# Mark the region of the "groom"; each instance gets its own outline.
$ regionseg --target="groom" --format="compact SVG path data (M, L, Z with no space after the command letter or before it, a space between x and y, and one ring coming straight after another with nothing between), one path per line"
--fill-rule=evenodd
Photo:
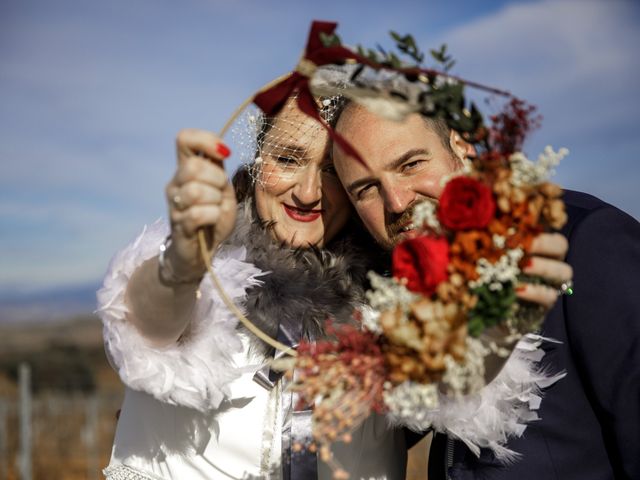
M623 212L587 194L565 191L564 198L569 219L562 232L569 239L570 247L566 260L574 269L575 294L556 303L543 323L542 334L563 343L549 348L543 365L553 372L565 371L568 376L546 391L539 414L542 419L528 426L522 437L511 439L507 446L521 454L521 459L508 466L501 465L488 450L478 458L461 443L440 435L435 436L429 460L429 479L502 479L535 480L551 478L585 480L591 479L640 478L640 294L640 224ZM353 103L348 103L337 122L336 128L367 160L367 168L334 146L335 168L355 208L369 232L380 245L390 250L398 242L413 235L410 211L416 200L436 200L442 191L441 178L458 168L467 146L441 124L414 114L401 123L384 120ZM520 297L547 295L555 302L556 291L537 291L529 285Z

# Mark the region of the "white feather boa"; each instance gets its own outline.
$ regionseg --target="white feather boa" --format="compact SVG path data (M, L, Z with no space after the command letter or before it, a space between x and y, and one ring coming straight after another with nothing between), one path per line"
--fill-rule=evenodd
M402 424L415 431L423 431L430 428L460 440L466 444L472 452L479 456L481 447L491 449L499 460L508 463L518 458L519 454L503 446L508 438L521 436L529 422L539 419L537 412L541 402L541 390L549 386L564 377L565 373L550 374L538 366L545 353L539 346L545 341L556 342L536 335L528 334L521 339L499 374L494 380L476 393L459 398L449 398L441 394L437 400L438 407L422 411L419 418L402 415L389 415L393 424Z
M241 340L236 329L237 319L225 306L206 276L200 286L202 294L196 305L189 328L176 344L163 348L152 347L130 322L131 314L125 303L125 293L130 276L141 264L159 253L159 248L168 233L168 225L159 221L145 228L137 239L115 255L110 264L102 287L97 293L98 306L97 313L103 321L105 349L110 360L123 382L132 389L148 393L160 401L204 411L217 408L228 393L228 384L243 372L234 367L230 356L242 350ZM248 288L261 283L258 277L262 272L252 264L245 262L246 250L242 247L225 247L218 252L213 262L213 267L229 296L238 305L242 305Z

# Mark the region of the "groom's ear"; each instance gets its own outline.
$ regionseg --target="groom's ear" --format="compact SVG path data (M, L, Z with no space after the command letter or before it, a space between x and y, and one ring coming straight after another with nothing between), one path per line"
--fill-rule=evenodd
M469 158L475 157L477 153L474 146L463 139L453 128L450 132L449 141L450 146L451 150L459 160L464 162Z

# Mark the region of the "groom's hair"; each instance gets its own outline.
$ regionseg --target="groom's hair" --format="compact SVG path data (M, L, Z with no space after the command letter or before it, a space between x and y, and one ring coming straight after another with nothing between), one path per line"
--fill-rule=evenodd
M447 124L445 120L439 117L429 117L422 115L422 118L428 128L436 134L447 151L453 155L454 153L451 146L450 137L451 128ZM354 108L367 108L345 97L341 97L338 104L338 108L330 123L331 127L335 129L341 118L344 113L353 109Z

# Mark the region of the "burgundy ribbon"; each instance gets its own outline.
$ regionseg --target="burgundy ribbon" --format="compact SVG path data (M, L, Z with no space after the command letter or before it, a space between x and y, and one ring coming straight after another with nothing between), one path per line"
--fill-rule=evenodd
M297 103L300 110L316 120L324 126L332 140L339 145L344 152L364 164L365 162L357 151L348 141L329 126L319 114L316 102L309 88L309 81L314 69L319 66L340 63L347 59L351 59L375 67L370 61L341 46L335 46L325 47L321 40L321 34L332 35L338 24L334 22L313 21L304 54L298 66L291 75L268 90L258 93L254 98L254 102L268 117L277 114L284 106L288 98L297 90Z

